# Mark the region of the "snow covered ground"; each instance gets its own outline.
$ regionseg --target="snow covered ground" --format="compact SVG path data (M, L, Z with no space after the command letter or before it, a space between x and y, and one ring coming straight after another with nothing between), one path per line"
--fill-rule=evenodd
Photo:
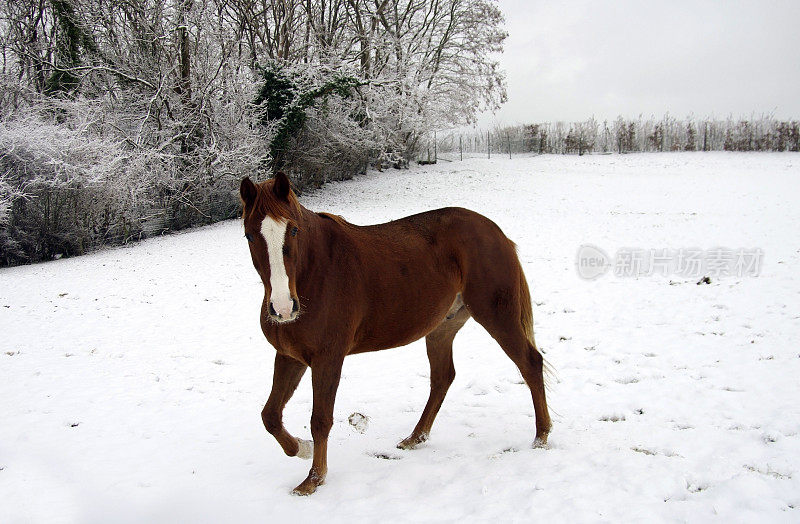
M795 154L673 153L617 156L555 156L479 159L366 175L301 198L306 207L337 213L358 224L375 223L446 205L465 206L493 218L517 244L533 293L537 340L555 371L548 398L555 422L548 449L531 449L534 427L530 397L515 367L476 323L470 321L455 340L456 377L426 446L414 451L397 451L395 444L410 433L428 396L428 366L422 341L400 349L351 357L346 361L331 434L328 483L307 499L288 495L307 472L309 462L287 457L262 427L259 413L270 389L273 352L259 331L258 316L263 290L251 262L238 220L82 257L0 271L0 522L270 521L551 521L800 521L800 515L800 157ZM580 245L593 244L611 254L622 248L760 248L764 253L760 276L714 276L708 286L679 275L580 279L574 262ZM308 373L284 414L286 426L297 436L308 438L311 395ZM347 422L356 411L369 418L362 434Z

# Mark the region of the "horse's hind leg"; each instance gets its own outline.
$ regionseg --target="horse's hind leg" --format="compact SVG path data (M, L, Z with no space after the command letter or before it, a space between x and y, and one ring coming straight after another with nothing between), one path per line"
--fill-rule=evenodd
M551 423L547 406L543 373L543 358L533 342L525 339L523 333L523 340L519 340L518 336L513 336L500 345L506 353L518 367L530 390L535 411L536 425L536 434L534 446L539 447L546 446L549 432L551 428Z
M289 456L298 456L306 459L311 458L312 450L310 441L300 440L288 433L282 424L282 415L284 408L296 389L308 366L292 358L278 353L275 359L272 390L268 400L262 411L262 420L267 431L274 436L284 451Z
M545 446L551 426L546 400L543 373L544 367L543 358L533 342L533 337L529 340L522 325L519 307L513 300L508 300L509 293L496 292L491 300L480 300L480 294L473 295L465 293L465 300L475 320L485 328L517 366L530 390L535 411L536 429L535 446Z
M397 448L406 449L412 449L427 439L436 416L442 404L448 389L455 377L455 371L452 358L452 343L456 334L470 316L459 295L446 318L437 328L426 337L426 344L431 372L430 378L431 386L430 395L419 421L410 436L399 443Z

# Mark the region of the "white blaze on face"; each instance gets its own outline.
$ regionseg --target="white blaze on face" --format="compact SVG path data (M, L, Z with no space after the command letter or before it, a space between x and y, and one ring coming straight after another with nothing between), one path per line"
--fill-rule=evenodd
M268 217L263 220L261 227L261 232L266 242L270 269L270 279L271 295L270 300L275 311L284 319L289 319L292 313L293 303L289 287L289 281L284 262L283 251L287 222Z

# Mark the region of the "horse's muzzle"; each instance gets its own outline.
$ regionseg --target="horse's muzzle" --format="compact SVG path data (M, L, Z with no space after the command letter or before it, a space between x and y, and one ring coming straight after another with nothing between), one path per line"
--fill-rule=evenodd
M280 304L278 308L276 309L274 302L270 300L269 307L269 315L272 320L279 323L290 322L296 319L299 313L299 305L298 300L292 297L286 304Z

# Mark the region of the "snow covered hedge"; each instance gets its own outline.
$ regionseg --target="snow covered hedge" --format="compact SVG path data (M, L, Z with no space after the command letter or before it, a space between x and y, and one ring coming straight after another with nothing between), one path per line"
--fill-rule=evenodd
M183 165L186 159L171 153L133 146L116 137L101 136L95 123L85 122L80 125L66 125L31 114L25 117L0 122L0 265L10 265L80 254L103 245L125 243L131 240L196 225L210 223L235 216L239 206L236 190L240 176L258 174L260 157L253 149L261 145L242 142L236 147L208 147L197 149L192 156L190 169Z

